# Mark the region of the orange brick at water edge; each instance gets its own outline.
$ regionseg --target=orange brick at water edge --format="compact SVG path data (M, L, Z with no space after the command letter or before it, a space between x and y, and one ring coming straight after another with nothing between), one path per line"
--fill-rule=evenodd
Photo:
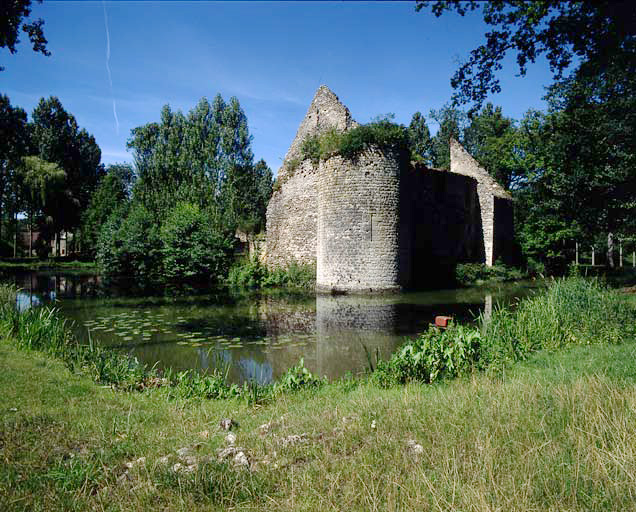
M435 326L445 328L449 325L448 324L452 319L452 317L446 316L436 316L435 319Z

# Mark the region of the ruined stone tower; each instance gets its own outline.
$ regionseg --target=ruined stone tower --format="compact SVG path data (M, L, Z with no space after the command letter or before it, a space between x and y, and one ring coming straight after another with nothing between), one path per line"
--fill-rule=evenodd
M456 141L451 141L451 172L433 169L409 162L405 155L370 146L353 161L337 155L317 163L302 157L301 146L306 137L330 130L347 131L357 126L349 111L326 86L321 86L316 93L283 162L267 212L267 264L271 267L286 266L292 262L317 265L317 288L332 291L377 292L424 286L443 269L465 261L482 261L490 265L499 257L505 258L512 248L512 213L509 196Z

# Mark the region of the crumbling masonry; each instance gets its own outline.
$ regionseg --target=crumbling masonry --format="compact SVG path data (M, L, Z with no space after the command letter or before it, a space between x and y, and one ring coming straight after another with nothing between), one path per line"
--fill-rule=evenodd
M330 129L345 131L357 126L349 111L326 86L320 86L278 172L277 186L267 208L267 230L266 261L269 267L286 266L293 261L303 264L315 264L317 269L317 288L330 291L374 292L423 287L431 284L460 262L485 262L488 266L498 259L507 260L511 255L513 239L512 207L510 197L457 141L450 140L451 172L406 161L397 154L377 148L368 148L354 162L337 155L316 164L302 157L301 145L306 136L320 134Z

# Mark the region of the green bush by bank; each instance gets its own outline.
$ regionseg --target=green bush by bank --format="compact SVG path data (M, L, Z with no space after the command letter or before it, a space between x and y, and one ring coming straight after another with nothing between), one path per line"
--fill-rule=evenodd
M189 203L182 202L177 204L170 215L161 227L160 234L162 248L164 275L170 279L190 278L200 276L223 276L227 274L233 247L233 242L230 236L217 226L212 217L204 212L196 205Z
M529 354L541 350L554 350L572 345L617 344L636 334L635 317L634 311L616 291L605 288L598 281L579 278L555 280L546 292L520 302L514 310L497 308L489 319L482 316L477 327L469 327L452 324L446 331L433 327L402 347L388 361L380 361L372 378L383 387L410 381L433 382L440 379L456 377L474 370L500 371L509 364L527 358Z
M492 266L488 266L482 263L467 263L457 265L455 269L455 279L457 283L463 286L467 286L487 282L502 282L519 280L528 277L522 270L499 263L496 263Z
M257 260L248 260L236 263L230 270L228 275L227 282L231 287L256 289L281 287L312 290L315 286L316 276L316 270L314 266L308 265L303 265L293 262L284 268L269 269Z
M105 277L131 277L150 282L158 281L185 280L196 278L213 282L222 280L226 276L231 260L234 241L231 232L198 206L187 202L178 202L161 223L141 204L121 208L112 214L101 229L97 245L97 261Z

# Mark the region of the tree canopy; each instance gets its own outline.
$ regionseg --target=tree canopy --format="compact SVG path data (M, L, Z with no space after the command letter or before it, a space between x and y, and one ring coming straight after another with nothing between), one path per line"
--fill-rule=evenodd
M486 42L470 52L470 58L462 64L451 79L452 86L455 90L454 101L464 103L472 103L478 109L490 94L500 92L501 88L497 74L502 68L502 61L509 52L515 54L520 75L526 75L528 63L534 63L540 55L546 57L557 82L572 66L588 75L599 75L614 63L634 61L636 56L636 11L631 0L598 0L594 2L549 0L534 2L511 0L500 0L488 2L449 0L418 0L416 4L417 11L428 8L438 17L448 11L454 11L463 16L470 11L481 10L485 24L494 28L485 34Z
M23 32L26 33L32 45L33 51L41 53L46 56L50 56L50 51L46 48L47 42L43 30L44 21L40 18L36 20L26 23L25 21L30 17L32 0L4 0L0 4L0 48L6 48L14 55L17 51L16 46L19 42L19 31L21 26ZM4 67L0 66L0 71L4 70ZM36 0L41 4L43 0Z

